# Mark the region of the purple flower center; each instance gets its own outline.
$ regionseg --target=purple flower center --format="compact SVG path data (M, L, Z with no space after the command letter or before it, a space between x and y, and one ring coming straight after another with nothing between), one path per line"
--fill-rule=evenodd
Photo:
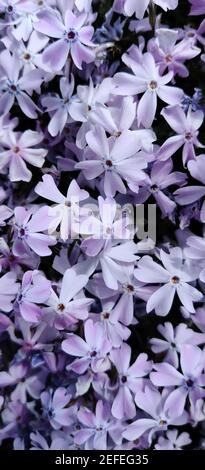
M113 165L111 160L106 160L106 164L108 167L112 167L112 165Z
M95 350L90 352L90 357L96 357L97 353Z
M122 383L126 383L127 381L127 377L126 376L122 376L121 381Z
M194 381L192 379L188 379L186 382L187 386L190 388L194 385Z
M67 33L67 38L71 41L72 41L76 38L76 34L75 31L71 30Z
M166 62L169 62L167 63L172 62L172 55L171 54L167 54L165 58Z
M192 133L190 132L186 132L185 135L185 139L187 140L191 140L192 138Z
M17 91L17 89L16 85L12 84L11 86L10 84L10 89L13 91Z
M24 228L20 228L19 232L19 236L22 237L24 237L26 232L25 233L25 229Z
M16 146L13 148L13 152L17 154L18 152L19 154L20 148L17 146Z
M156 81L154 80L153 80L149 83L149 87L151 90L155 90L156 89L158 85Z
M7 12L12 12L13 11L13 7L11 6L12 5L8 6L7 10L9 11Z

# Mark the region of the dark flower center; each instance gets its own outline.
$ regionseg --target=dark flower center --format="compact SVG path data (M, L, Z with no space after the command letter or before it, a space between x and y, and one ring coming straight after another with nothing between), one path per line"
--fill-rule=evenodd
M21 237L25 236L25 229L23 228L22 227L19 231L19 233Z
M95 357L97 354L97 352L95 351L91 351L90 354L91 357Z
M171 62L172 60L172 55L171 54L167 54L165 58L166 60L166 62Z
M196 34L192 31L189 31L187 34L188 37L194 37L195 35Z
M158 186L155 184L151 186L151 191L153 192L157 192L158 190Z
M180 282L180 278L177 276L173 276L171 280L172 283L174 284L178 284Z
M165 420L161 419L159 423L161 427L162 426L167 424L167 422Z
M194 381L192 379L188 379L186 383L188 387L192 387L194 385Z
M150 90L153 90L157 88L157 82L153 80L149 83L149 87L152 89Z
M18 146L15 146L13 149L14 154L15 153L19 153L20 149Z
M103 314L103 318L106 319L108 319L110 317L110 313L108 312L104 312Z
M13 83L10 87L11 90L13 91L17 91L17 89L15 85Z
M186 132L185 135L186 140L191 140L192 139L192 135L191 132Z
M61 302L58 306L58 311L59 309L62 313L64 311L65 307L66 306L62 303Z
M13 11L13 7L11 6L12 5L8 6L8 10L7 8L8 12L12 12Z
M130 284L128 284L127 287L127 291L131 293L134 292L134 286Z
M76 33L75 32L71 30L71 31L68 32L67 37L69 40L74 40L76 36Z
M127 381L127 377L126 376L122 376L121 381L122 383L126 383Z
M110 160L106 160L106 164L108 167L112 167L112 161Z
M23 57L24 57L25 60L29 60L31 57L29 53L25 53Z
M64 203L66 207L71 207L71 202L67 200L66 199L65 203Z

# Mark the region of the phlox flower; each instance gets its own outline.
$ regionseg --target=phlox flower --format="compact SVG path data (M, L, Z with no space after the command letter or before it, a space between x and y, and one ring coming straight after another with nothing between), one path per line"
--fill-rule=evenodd
M48 36L57 40L47 47L43 54L43 62L48 65L52 71L58 71L62 69L66 62L68 55L70 54L77 68L82 69L82 63L84 62L89 63L93 61L95 56L92 50L94 45L91 41L94 31L92 26L86 24L87 15L83 13L77 16L73 12L68 9L66 11L64 20L57 13L55 14L47 9L40 12L37 16L38 20L34 25L36 30Z
M193 303L201 300L203 296L201 292L188 283L195 281L199 274L199 267L195 264L183 259L183 254L179 246L171 249L169 254L162 250L160 250L160 258L164 266L164 267L157 263L149 256L142 257L135 272L136 278L142 282L153 283L151 284L160 283L164 284L151 295L147 303L146 309L148 313L154 309L157 315L166 316L171 309L174 298L176 292L182 304L191 312L195 311Z
M37 304L45 304L48 299L50 294L51 284L40 271L35 270L33 271L27 271L23 276L22 282L22 286L18 296L17 302L19 307L20 313L25 320L34 323L39 322L42 316L42 308Z
M63 426L67 426L71 425L74 419L75 413L77 410L75 405L67 407L67 406L71 400L72 396L68 393L64 387L58 387L53 394L51 392L47 391L42 392L41 397L41 401L44 408L44 413L46 413L49 421L54 429L59 429Z
M11 271L11 272L7 273L0 277L0 307L3 312L9 312L11 311L13 307L12 302L13 302L15 298L19 288L19 284L16 281L16 275L15 273Z
M118 95L136 95L144 93L139 102L137 109L137 113L138 125L143 124L144 127L149 127L152 125L155 115L157 107L157 97L169 104L176 104L180 103L183 93L181 89L171 86L167 86L173 77L173 72L169 71L167 74L162 76L159 71L159 65L156 64L154 58L150 52L142 54L136 46L132 46L122 57L123 62L131 69L133 73L121 72L117 73L114 77L114 82L116 87L114 92Z

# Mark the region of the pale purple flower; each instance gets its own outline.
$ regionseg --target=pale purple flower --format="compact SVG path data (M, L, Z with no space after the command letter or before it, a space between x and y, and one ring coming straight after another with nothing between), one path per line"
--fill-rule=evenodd
M56 94L54 95L46 95L42 97L41 102L44 108L46 108L45 111L51 113L51 119L48 126L48 130L52 137L56 137L59 133L61 134L66 124L73 120L70 117L70 111L72 104L72 96L74 88L74 77L72 76L70 82L66 77L62 77L59 84L62 97Z
M27 321L34 323L38 323L41 319L42 315L42 309L38 304L45 304L48 299L50 294L51 284L40 271L35 270L33 271L28 271L23 275L21 291L20 289L17 301L21 316Z
M128 130L123 132L119 137L113 140L112 138L108 139L106 136L105 130L100 126L96 126L95 130L87 133L86 138L88 146L85 150L85 159L75 165L75 169L82 169L86 179L91 180L100 176L104 178L104 191L106 196L114 197L117 191L123 194L126 194L126 187L123 181L124 179L130 187L138 189L139 184L145 177L143 170L147 167L147 163L142 155L137 153L140 149L140 142L134 132Z
M70 268L65 271L63 278L60 292L59 297L53 289L47 303L48 304L47 315L48 320L54 321L55 327L60 330L67 329L67 327L76 323L80 320L84 320L88 317L88 313L89 307L93 300L84 296L83 289L86 285L88 281L88 276L84 274L78 274L74 268Z
M79 202L87 199L89 195L87 191L81 190L76 181L73 179L69 186L67 191L67 195L65 196L59 191L51 175L43 175L43 182L39 182L35 188L35 192L42 197L51 201L56 204L49 209L50 223L48 228L51 235L57 228L60 224L60 235L63 241L67 240L69 236L74 235L75 230L73 225L75 225L77 230L77 225L79 222L80 213Z
M18 256L22 256L25 252L28 253L30 249L40 256L49 256L51 253L51 249L48 247L56 244L56 240L53 236L47 235L41 232L47 231L50 222L50 218L48 214L49 207L44 206L36 211L33 215L30 209L30 211L22 207L16 207L14 211L15 219L15 238L13 248L14 255Z
M130 74L126 72L119 72L114 77L114 82L116 86L115 93L121 95L136 95L144 93L138 104L137 113L138 125L142 124L146 127L150 127L152 125L155 115L157 107L157 96L163 101L169 104L179 104L183 95L182 90L176 87L166 86L171 80L173 76L173 72L169 71L166 75L161 76L159 72L159 67L156 63L151 53L147 52L143 55L136 46L132 46L125 55L124 53L121 60L132 70L133 74Z
M131 349L129 345L124 342L121 347L117 349L113 349L110 354L110 359L116 368L118 373L119 387L118 391L114 399L111 410L114 417L118 419L130 419L135 417L136 413L136 408L134 402L133 394L137 394L143 387L143 379L150 371L152 367L147 355L143 353L139 354L139 355L133 364L130 367L131 353Z
M164 361L169 363L178 369L179 363L179 357L180 349L183 344L189 344L196 345L203 344L205 339L203 334L195 332L185 324L181 323L174 328L170 322L165 322L164 325L159 325L157 329L163 338L152 338L150 341L151 348L154 353L157 354L165 353Z
M41 401L44 408L44 412L47 416L51 424L54 429L59 429L63 426L67 426L71 425L74 420L75 412L76 414L77 409L75 405L67 407L72 397L69 393L67 393L66 389L62 387L58 387L52 395L52 391L46 391L41 394Z
M184 173L176 171L172 171L173 167L172 159L170 159L164 163L157 161L153 164L150 175L149 177L147 174L145 179L142 183L139 192L135 197L135 203L143 203L152 195L154 198L164 217L169 216L172 214L176 207L176 203L170 196L167 190L168 186L177 185L183 185L186 181L186 176Z
M155 447L156 450L183 450L182 448L187 445L191 444L191 440L189 434L186 432L182 432L180 435L177 429L173 429L168 431L167 430L166 437L160 436Z
M196 260L200 265L201 263L201 268L199 276L199 278L203 283L205 280L205 268L204 264L205 254L205 238L204 238L194 235L187 237L186 244L186 246L184 250L185 255L189 258Z
M7 273L0 277L0 307L3 312L9 312L11 311L13 307L12 302L13 302L15 298L19 288L19 285L16 281L16 275L15 273L11 271L11 272Z
M94 61L95 56L92 49L94 45L91 41L94 31L92 26L86 24L87 15L83 13L77 16L67 8L64 20L56 13L46 10L40 12L37 16L38 20L34 25L36 30L50 37L57 39L53 44L49 45L45 50L43 54L43 62L48 65L52 71L58 71L62 69L65 64L69 54L70 54L77 68L82 69L82 63L84 62L89 63Z
M178 106L171 106L163 109L161 113L170 126L178 135L168 138L159 150L158 157L162 160L166 160L176 153L177 150L183 146L183 150L182 154L183 164L186 165L188 161L196 158L195 147L199 147L203 148L204 146L199 142L198 137L199 132L198 130L201 126L204 119L204 115L203 111L198 110L193 112L190 106L187 115L185 113L181 107L177 105Z
M50 445L49 445L44 437L37 431L35 433L31 433L30 436L31 442L31 446L30 450L52 450L68 450L68 444L67 440L61 433L57 434L60 431L53 431L51 435L51 441Z
M117 348L121 346L122 342L127 340L131 333L129 329L122 323L124 323L121 319L119 310L116 305L115 309L116 299L108 299L103 301L102 302L102 310L100 313L100 321L104 328L105 334L109 341L113 347ZM95 321L99 321L99 314L94 314L92 318Z
M0 170L5 170L8 166L9 170L9 175L10 181L14 182L19 181L24 181L29 182L32 177L32 173L27 167L26 163L39 168L43 166L47 152L46 148L34 148L41 143L43 139L43 135L41 133L34 131L28 130L22 133L13 132L13 131L8 132L4 139L2 141L3 150L1 154Z
M42 57L41 52L47 44L49 40L47 37L38 32L33 30L26 45L24 41L20 41L10 36L5 36L2 40L6 48L10 50L12 53L16 54L20 62L24 68L23 70L25 74L26 73L39 68L45 70L45 66L42 61Z
M69 370L74 370L77 374L84 374L89 367L95 372L102 372L108 370L110 367L110 363L108 355L111 349L111 345L105 336L104 329L100 323L95 323L90 319L85 322L84 329L85 341L80 336L74 335L69 335L67 339L62 342L62 350L71 356L78 357L68 366Z
M149 386L145 386L145 389L141 391L138 391L135 397L135 401L138 407L144 411L149 417L140 418L130 424L127 428L123 433L123 437L131 441L135 441L137 439L145 433L148 432L148 441L150 445L153 438L154 433L163 431L167 429L168 425L183 425L187 423L188 417L186 412L182 412L180 417L176 417L176 413L168 413L167 408L167 401L170 396L164 393L162 395L160 392L153 388Z
M95 414L87 408L82 406L78 412L77 415L79 421L83 427L83 428L76 432L75 436L75 440L76 444L80 445L85 444L85 449L88 450L107 450L107 443L108 435L110 435L115 442L120 439L120 433L119 424L114 420L110 419L110 409L109 405L101 400L99 400L96 405Z
M20 108L26 116L32 119L36 119L37 115L37 111L41 111L29 96L35 89L40 87L44 79L44 75L41 71L36 69L22 74L22 64L16 56L11 54L7 49L0 53L0 67L1 71L0 86L0 114L4 115L8 113L16 101L17 101Z
M178 247L176 247L171 249L169 254L162 250L160 250L160 258L164 266L164 267L157 263L149 256L142 257L135 272L136 278L142 282L145 282L154 284L159 283L164 284L151 295L147 303L146 309L148 313L155 309L156 314L163 316L167 315L172 306L175 295L176 292L181 302L190 312L194 312L195 310L193 303L201 300L203 296L201 292L190 284L192 282L196 280L199 274L199 268L195 263L184 260L182 250Z
M194 404L201 398L205 396L205 375L203 372L205 364L204 361L204 353L196 346L185 344L181 346L180 356L181 372L180 372L174 367L166 362L158 364L154 364L154 368L156 372L152 372L150 375L151 380L155 386L163 387L163 386L172 388L175 385L177 388L170 393L166 402L166 408L168 412L177 417L182 415L187 397L189 397L190 402Z
M200 54L201 50L194 44L193 39L188 36L182 40L178 42L176 41L179 39L179 35L178 31L164 28L157 29L157 37L149 42L148 49L153 55L159 67L160 74L163 74L166 70L173 71L174 75L178 75L186 78L190 74L187 68L184 64L185 61L190 60Z

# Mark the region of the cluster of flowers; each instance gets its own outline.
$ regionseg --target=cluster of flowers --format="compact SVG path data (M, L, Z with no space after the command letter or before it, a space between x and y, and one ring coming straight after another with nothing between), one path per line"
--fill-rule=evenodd
M205 68L205 0L113 0L1 0L0 5L0 390L0 443L3 448L18 449L176 449L205 447L205 237L205 156L203 140L204 105L201 78ZM137 222L131 239L128 233L130 220L125 211L120 217L118 208L127 205L153 204L157 206L157 244L150 239L139 240Z

